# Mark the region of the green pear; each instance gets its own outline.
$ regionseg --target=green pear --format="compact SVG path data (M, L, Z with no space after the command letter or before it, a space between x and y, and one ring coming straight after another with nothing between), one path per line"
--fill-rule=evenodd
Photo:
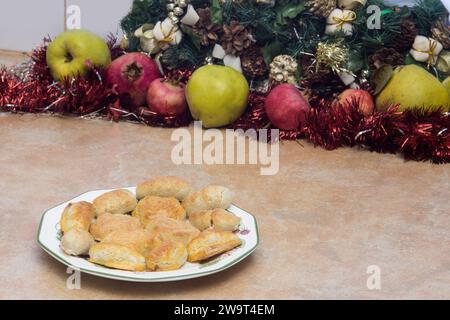
M223 66L213 65L206 65L196 70L191 77L186 86L186 95L189 108L194 119L202 121L205 128L221 127L229 125L238 119L245 111L247 106L249 91L249 85L245 77L239 72L232 68Z
M59 35L49 44L46 55L46 59L52 75L56 81L62 81L74 77L83 76L89 71L89 64L98 67L107 67L111 62L111 58L110 51L106 42L100 37L88 31L82 30L72 30L64 32Z
M448 77L443 81L443 85L445 86L448 92L448 93L450 97L450 76Z
M435 110L442 106L444 111L448 111L450 107L450 97L445 87L438 79L421 67L414 65L400 66L395 70L392 77L376 99L376 106L378 111L385 111L391 106L396 105L400 105L399 111L412 110L410 109L423 110Z

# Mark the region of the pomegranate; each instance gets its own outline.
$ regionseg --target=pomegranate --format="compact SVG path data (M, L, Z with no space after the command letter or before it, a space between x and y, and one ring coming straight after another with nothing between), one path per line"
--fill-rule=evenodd
M185 93L185 86L184 84L163 79L156 79L151 83L148 91L147 100L148 105L149 109L159 114L164 115L181 115L187 111L187 103Z
M130 53L122 56L113 61L106 71L106 79L107 83L115 88L121 97L121 102L128 107L136 107L145 105L148 88L154 80L161 77L161 74L157 64L154 60L141 53Z

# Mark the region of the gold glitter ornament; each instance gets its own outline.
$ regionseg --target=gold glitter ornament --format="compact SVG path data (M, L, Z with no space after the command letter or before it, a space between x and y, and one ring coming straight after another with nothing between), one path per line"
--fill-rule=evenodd
M324 17L328 17L332 11L336 8L337 4L336 5L336 0L307 0L306 2L306 6L308 7L310 12L317 16Z
M296 77L298 69L298 64L296 60L292 57L288 55L280 55L275 57L270 65L270 79L276 82L283 83L297 84L297 77Z

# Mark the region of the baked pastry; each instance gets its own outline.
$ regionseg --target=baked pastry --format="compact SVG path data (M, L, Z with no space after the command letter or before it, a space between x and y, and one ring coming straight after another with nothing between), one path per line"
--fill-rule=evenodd
M147 268L152 271L166 271L177 270L181 268L187 261L188 253L185 245L179 242L172 242L168 241L170 242L165 242L161 245L152 250L146 259Z
M149 195L163 197L173 197L181 201L189 195L191 188L189 184L185 180L175 177L167 176L169 177L158 177L141 183L137 185L136 194L139 200Z
M120 245L114 244L97 243L92 246L89 251L89 261L93 263L116 269L131 271L145 271L146 267L145 257L137 251L132 248Z
M191 224L201 231L208 229L212 227L217 230L228 231L233 231L237 230L240 224L240 218L230 212L223 209L215 209L211 210L207 210L198 212L194 212L189 215L189 220Z
M143 224L145 225L151 216L156 216L160 215L171 218L181 220L186 218L186 213L184 209L176 198L166 198L154 196L148 196L141 200L140 200L133 213L133 217L138 217Z
M213 209L217 208L221 208L226 209L230 206L232 202L234 197L234 193L226 187L213 185L207 187L188 196L187 198L183 200L182 205L185 209L188 215L193 212Z
M99 216L106 213L115 214L124 214L132 212L135 208L137 204L137 201L133 193L127 190L115 190L104 194L96 198L93 202L96 211Z
M217 230L228 231L236 231L239 227L241 220L241 219L232 213L223 209L214 209L211 214L213 227Z
M212 227L212 210L205 210L203 211L199 211L190 213L189 216L189 220L192 225L198 229L198 230L203 231Z
M140 222L137 218L127 215L115 215L106 213L98 217L96 221L92 223L90 231L96 240L100 241L104 239L107 235L117 230L130 231L135 231L143 228Z
M204 231L197 237L190 242L188 246L188 262L197 262L205 260L225 252L232 250L232 249L241 245L241 241L239 237L233 233L228 231L208 230Z
M74 227L67 231L63 236L60 243L61 248L66 254L76 256L87 255L91 246L95 243L94 239L91 234L87 231L80 228Z
M154 243L167 241L180 242L186 245L193 239L199 235L200 233L189 221L185 220L178 220L169 218L162 216L156 216L151 218L146 225L146 230L151 234L155 236Z
M154 246L154 236L150 232L143 229L139 229L137 230L117 230L110 233L104 237L101 243L105 243L121 245L134 249L146 257L153 248Z
M69 203L63 212L60 222L61 229L64 233L75 227L84 230L88 231L91 225L91 221L95 218L96 212L94 207L91 203L82 201L84 202Z

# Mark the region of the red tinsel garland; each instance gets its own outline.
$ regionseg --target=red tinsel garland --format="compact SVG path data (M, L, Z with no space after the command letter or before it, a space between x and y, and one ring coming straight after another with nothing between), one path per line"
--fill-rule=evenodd
M419 113L414 111L398 112L396 106L391 107L387 112L377 112L367 118L358 111L358 102L356 101L346 110L336 107L332 108L325 100L312 101L312 107L307 117L306 125L300 130L288 131L280 131L280 140L296 140L304 137L315 145L329 150L333 150L345 146L352 147L356 146L373 151L383 153L402 153L406 159L420 161L431 161L435 163L450 163L450 114L439 111L432 111ZM268 128L269 124L264 107L265 96L253 94L250 98L251 102L247 113L231 126L236 129L255 129Z
M321 147L331 150L344 146L358 146L373 151L387 153L402 153L406 159L421 161L431 161L435 163L450 163L450 114L437 111L419 114L413 111L397 112L395 106L386 112L377 112L367 118L357 111L359 102L355 101L349 109L331 107L327 101L321 99L316 101L311 101L312 108L307 117L306 125L300 130L280 132L280 140L293 140L304 138ZM92 69L88 77L60 84L53 81L46 63L46 45L51 40L47 39L45 45L35 50L31 57L31 64L26 70L26 75L19 77L4 69L0 70L0 112L18 112L41 113L45 112L81 116L93 115L106 117L115 121L124 120L138 121L151 126L172 127L188 126L192 119L189 113L181 116L160 116L146 107L130 110L120 105L117 93L103 83L102 70ZM237 129L254 129L271 128L265 110L265 96L257 93L250 93L248 111L230 127ZM168 75L186 83L193 70L180 70ZM125 52L112 45L115 41L109 41L113 56L119 56Z
M0 69L0 112L54 113L79 116L102 116L115 121L124 120L141 122L151 126L174 127L187 126L192 120L190 113L179 116L161 116L144 107L133 110L120 106L118 93L103 83L104 72L93 67L87 77L74 79L73 81L62 83L54 83L46 62L46 50L50 39L44 39L44 45L34 50L31 56L31 61L26 73L20 78L5 69ZM115 41L112 36L108 43L113 56L117 57L125 53L113 45ZM179 73L184 77L188 73Z

